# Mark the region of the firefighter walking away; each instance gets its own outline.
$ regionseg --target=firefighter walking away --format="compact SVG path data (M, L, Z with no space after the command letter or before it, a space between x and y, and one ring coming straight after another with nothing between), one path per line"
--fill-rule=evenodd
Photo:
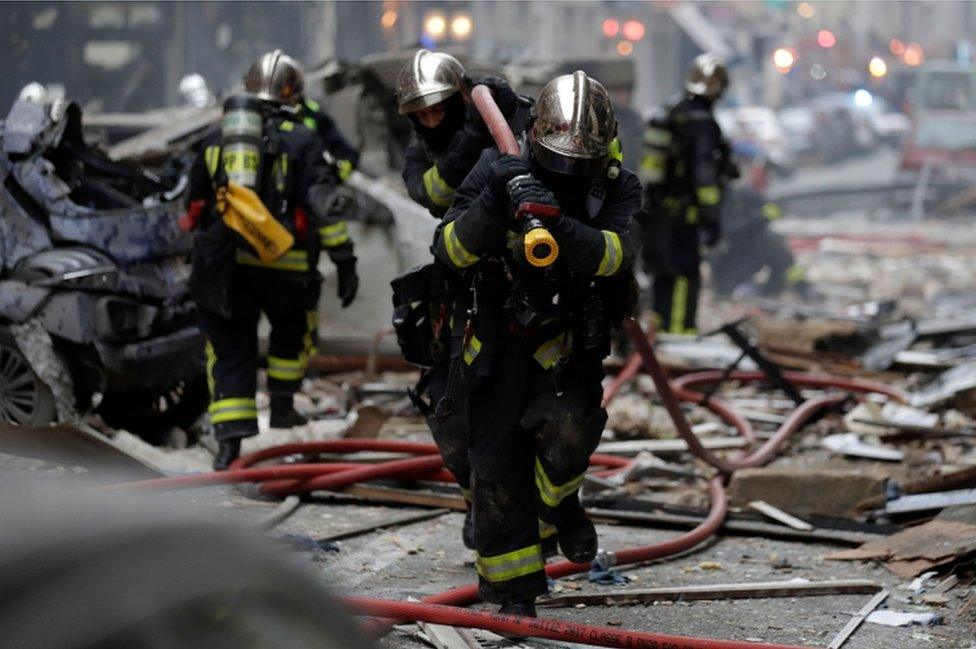
M271 397L270 427L292 427L308 421L294 409L293 396L302 383L310 355L314 353L321 277L316 268L323 247L337 267L342 306L350 305L358 289L356 259L345 222L337 212L336 189L339 179L323 157L323 149L316 135L294 119L295 87L283 77L259 96L243 93L226 100L220 130L207 136L191 171L190 210L194 227L192 294L197 303L201 326L207 337L207 367L212 399L208 414L220 448L213 468L225 469L239 454L242 439L259 434L255 396L258 355L257 324L263 311L271 325L268 349L268 386Z
M728 86L728 75L723 59L707 52L695 58L687 74L684 94L668 108L665 114L652 119L645 136L645 155L641 163L642 178L645 182L645 204L648 216L643 257L645 268L653 277L653 307L660 329L673 333L695 333L700 281L701 248L712 249L719 243L722 234L720 206L726 185L739 174L731 160L730 149L714 117L713 108Z

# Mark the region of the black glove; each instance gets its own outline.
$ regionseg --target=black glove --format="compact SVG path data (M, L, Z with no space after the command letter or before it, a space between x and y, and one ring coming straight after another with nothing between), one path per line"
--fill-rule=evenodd
M469 126L459 129L452 138L446 153L438 163L438 171L440 176L451 188L458 188L468 173L477 161L484 149L492 145L491 139L487 132L477 131Z
M503 78L489 76L481 79L476 83L487 86L491 91L496 104L505 117L510 120L516 111L518 106L518 96L507 82Z
M711 220L706 222L702 225L701 232L701 242L706 248L711 249L718 245L721 239L722 232L720 222L717 220Z
M356 270L356 258L347 260L337 263L338 285L338 289L337 294L340 299L342 308L348 307L353 301L357 293L359 285L359 277Z
M535 203L549 205L558 207L558 203L553 193L538 180L530 174L526 174L517 176L510 180L507 186L508 192L512 203L517 207L525 203Z
M508 181L517 176L531 174L531 168L528 161L514 155L504 154L499 157L491 166L491 174L489 180L489 187L494 197L508 199L507 187Z

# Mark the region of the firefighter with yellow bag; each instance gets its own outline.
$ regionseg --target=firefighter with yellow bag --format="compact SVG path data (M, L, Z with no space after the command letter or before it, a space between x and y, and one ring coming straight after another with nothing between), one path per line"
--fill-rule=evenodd
M335 190L339 180L325 160L318 138L290 115L286 102L244 94L230 97L225 103L220 128L205 138L190 175L190 209L185 224L193 229L193 273L190 284L202 329L207 337L207 368L211 391L210 420L220 447L213 468L224 470L239 456L241 439L259 434L255 396L258 353L257 327L262 311L271 324L268 352L268 386L271 397L270 427L295 427L308 421L294 409L293 394L300 388L310 355L314 353L321 278L316 268L322 248L337 266L339 295L343 308L351 304L359 284L353 247Z

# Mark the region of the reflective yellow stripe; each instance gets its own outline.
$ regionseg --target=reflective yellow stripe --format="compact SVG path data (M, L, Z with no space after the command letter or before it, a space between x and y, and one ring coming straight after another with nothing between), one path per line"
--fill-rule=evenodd
M479 555L476 560L476 569L479 575L488 581L495 583L509 580L545 570L540 543L518 550L490 557L483 557Z
M802 266L794 264L787 269L785 275L787 283L791 284L795 284L805 279L805 270Z
M303 356L297 359L286 359L278 357L268 356L268 377L280 380L289 381L302 380L304 377L307 364L307 359Z
M317 123L315 119L310 116L305 116L302 121L304 126L313 132L317 130Z
M472 265L477 262L479 258L467 251L455 232L455 222L451 221L445 226L443 234L445 247L451 262L458 268L465 268Z
M669 130L657 128L647 128L644 133L643 141L645 144L663 147L671 144L672 140L672 135Z
M265 263L254 255L244 250L238 249L236 253L236 260L239 264L264 268L296 272L305 272L309 270L308 253L303 250L290 250L277 259L273 261Z
M622 150L622 145L619 138L614 138L610 144L608 155L608 159L623 162L624 158Z
M310 358L318 354L318 349L315 343L315 339L318 329L319 318L317 309L311 309L306 312L306 332L303 338L303 344L304 354L306 358Z
M231 421L257 419L257 414L256 401L252 398L229 398L216 401L209 406L210 420L212 424L216 424Z
M313 111L320 111L320 104L313 99L305 98L303 101L306 107Z
M685 319L688 295L688 278L683 276L676 277L672 296L671 313L671 319L668 331L671 333L685 333Z
M463 358L466 364L470 365L476 358L480 352L482 345L481 341L477 337L476 335L472 335L463 353Z
M718 204L720 196L718 187L714 185L710 186L699 186L696 190L696 196L699 204L709 206Z
M545 369L549 369L564 357L569 354L572 344L572 336L569 332L558 335L539 346L532 357Z
M623 253L619 235L614 232L604 230L602 231L605 241L605 247L604 254L598 269L595 275L602 276L610 276L616 274L620 269L623 259Z
M561 485L554 485L544 471L538 456L535 463L535 482L539 492L540 496L545 504L550 507L556 507L567 497L576 493L584 477L584 473Z
M434 204L443 207L449 207L453 199L454 191L440 176L436 166L432 166L423 175L424 188Z
M346 222L341 221L334 224L322 227L318 230L322 246L328 248L335 247L347 243L350 239Z
M466 488L460 487L460 490L464 499L470 503L472 500L472 494L471 490Z
M539 535L541 539L546 539L556 534L557 533L557 529L554 525L547 523L539 518Z
M294 123L290 121L284 121L279 124L279 130L287 132L290 132L294 130Z
M209 340L205 343L206 364L205 368L209 392L212 400L214 394L215 388L214 368L216 364L217 360L216 354L212 344Z
M697 224L699 219L698 218L699 215L697 207L692 205L688 207L685 215L687 224L693 225Z
M352 162L348 160L338 160L337 164L338 172L339 176L342 181L346 181L349 177L354 169Z
M215 145L206 148L204 152L205 161L208 173L212 178L216 173L219 158L219 147Z
M782 209L777 203L768 202L763 204L762 209L762 214L769 220L776 220L782 216Z

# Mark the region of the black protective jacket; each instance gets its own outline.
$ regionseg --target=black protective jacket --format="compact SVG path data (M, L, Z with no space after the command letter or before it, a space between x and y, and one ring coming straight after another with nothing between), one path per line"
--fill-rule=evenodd
M713 102L705 98L686 94L669 108L668 119L672 134L672 153L667 164L664 187L666 212L675 212L690 225L711 225L720 223L719 206L730 165L729 148L713 115Z
M546 224L559 246L559 257L549 272L530 267L525 260L521 224L511 219L515 209L507 195L497 196L490 187L491 165L500 155L496 148L486 150L457 191L454 202L435 235L434 252L439 260L459 273L474 274L473 290L455 309L455 324L473 307L476 312L472 334L453 352L471 366L479 355L486 355L500 338L512 332L527 336L540 364L547 369L577 349L598 347L606 354L610 325L617 323L631 306L632 275L629 270L639 251L642 235L639 223L642 217L640 182L634 174L624 168L616 179L601 177L590 186L578 180L561 184L547 182L544 170L534 172L556 196L563 216Z
M419 138L407 148L403 177L408 194L414 201L427 208L435 218L442 218L450 207L455 192L477 161L483 149L494 146L492 138L484 127L477 128L469 120L454 136L445 150L435 151ZM504 114L515 134L523 132L528 124L533 100L519 95L516 107ZM505 83L495 78L494 83Z
M199 305L221 314L229 314L229 275L235 268L247 272L274 272L284 280L292 278L304 281L316 281L318 257L323 247L336 265L354 261L353 245L345 223L335 209L335 187L339 181L333 169L324 160L322 147L316 136L303 126L287 119L272 118L265 121L264 131L267 136L260 160L256 192L270 212L295 238L292 248L275 261L262 262L246 240L225 225L216 210L216 188L226 182L221 151L221 134L217 130L206 137L190 171L189 184L190 210L199 216L194 228L192 292Z
M301 103L303 125L318 136L325 150L329 152L337 161L347 161L353 169L359 166L360 152L342 135L335 122L321 107L319 103L309 98L304 98Z

